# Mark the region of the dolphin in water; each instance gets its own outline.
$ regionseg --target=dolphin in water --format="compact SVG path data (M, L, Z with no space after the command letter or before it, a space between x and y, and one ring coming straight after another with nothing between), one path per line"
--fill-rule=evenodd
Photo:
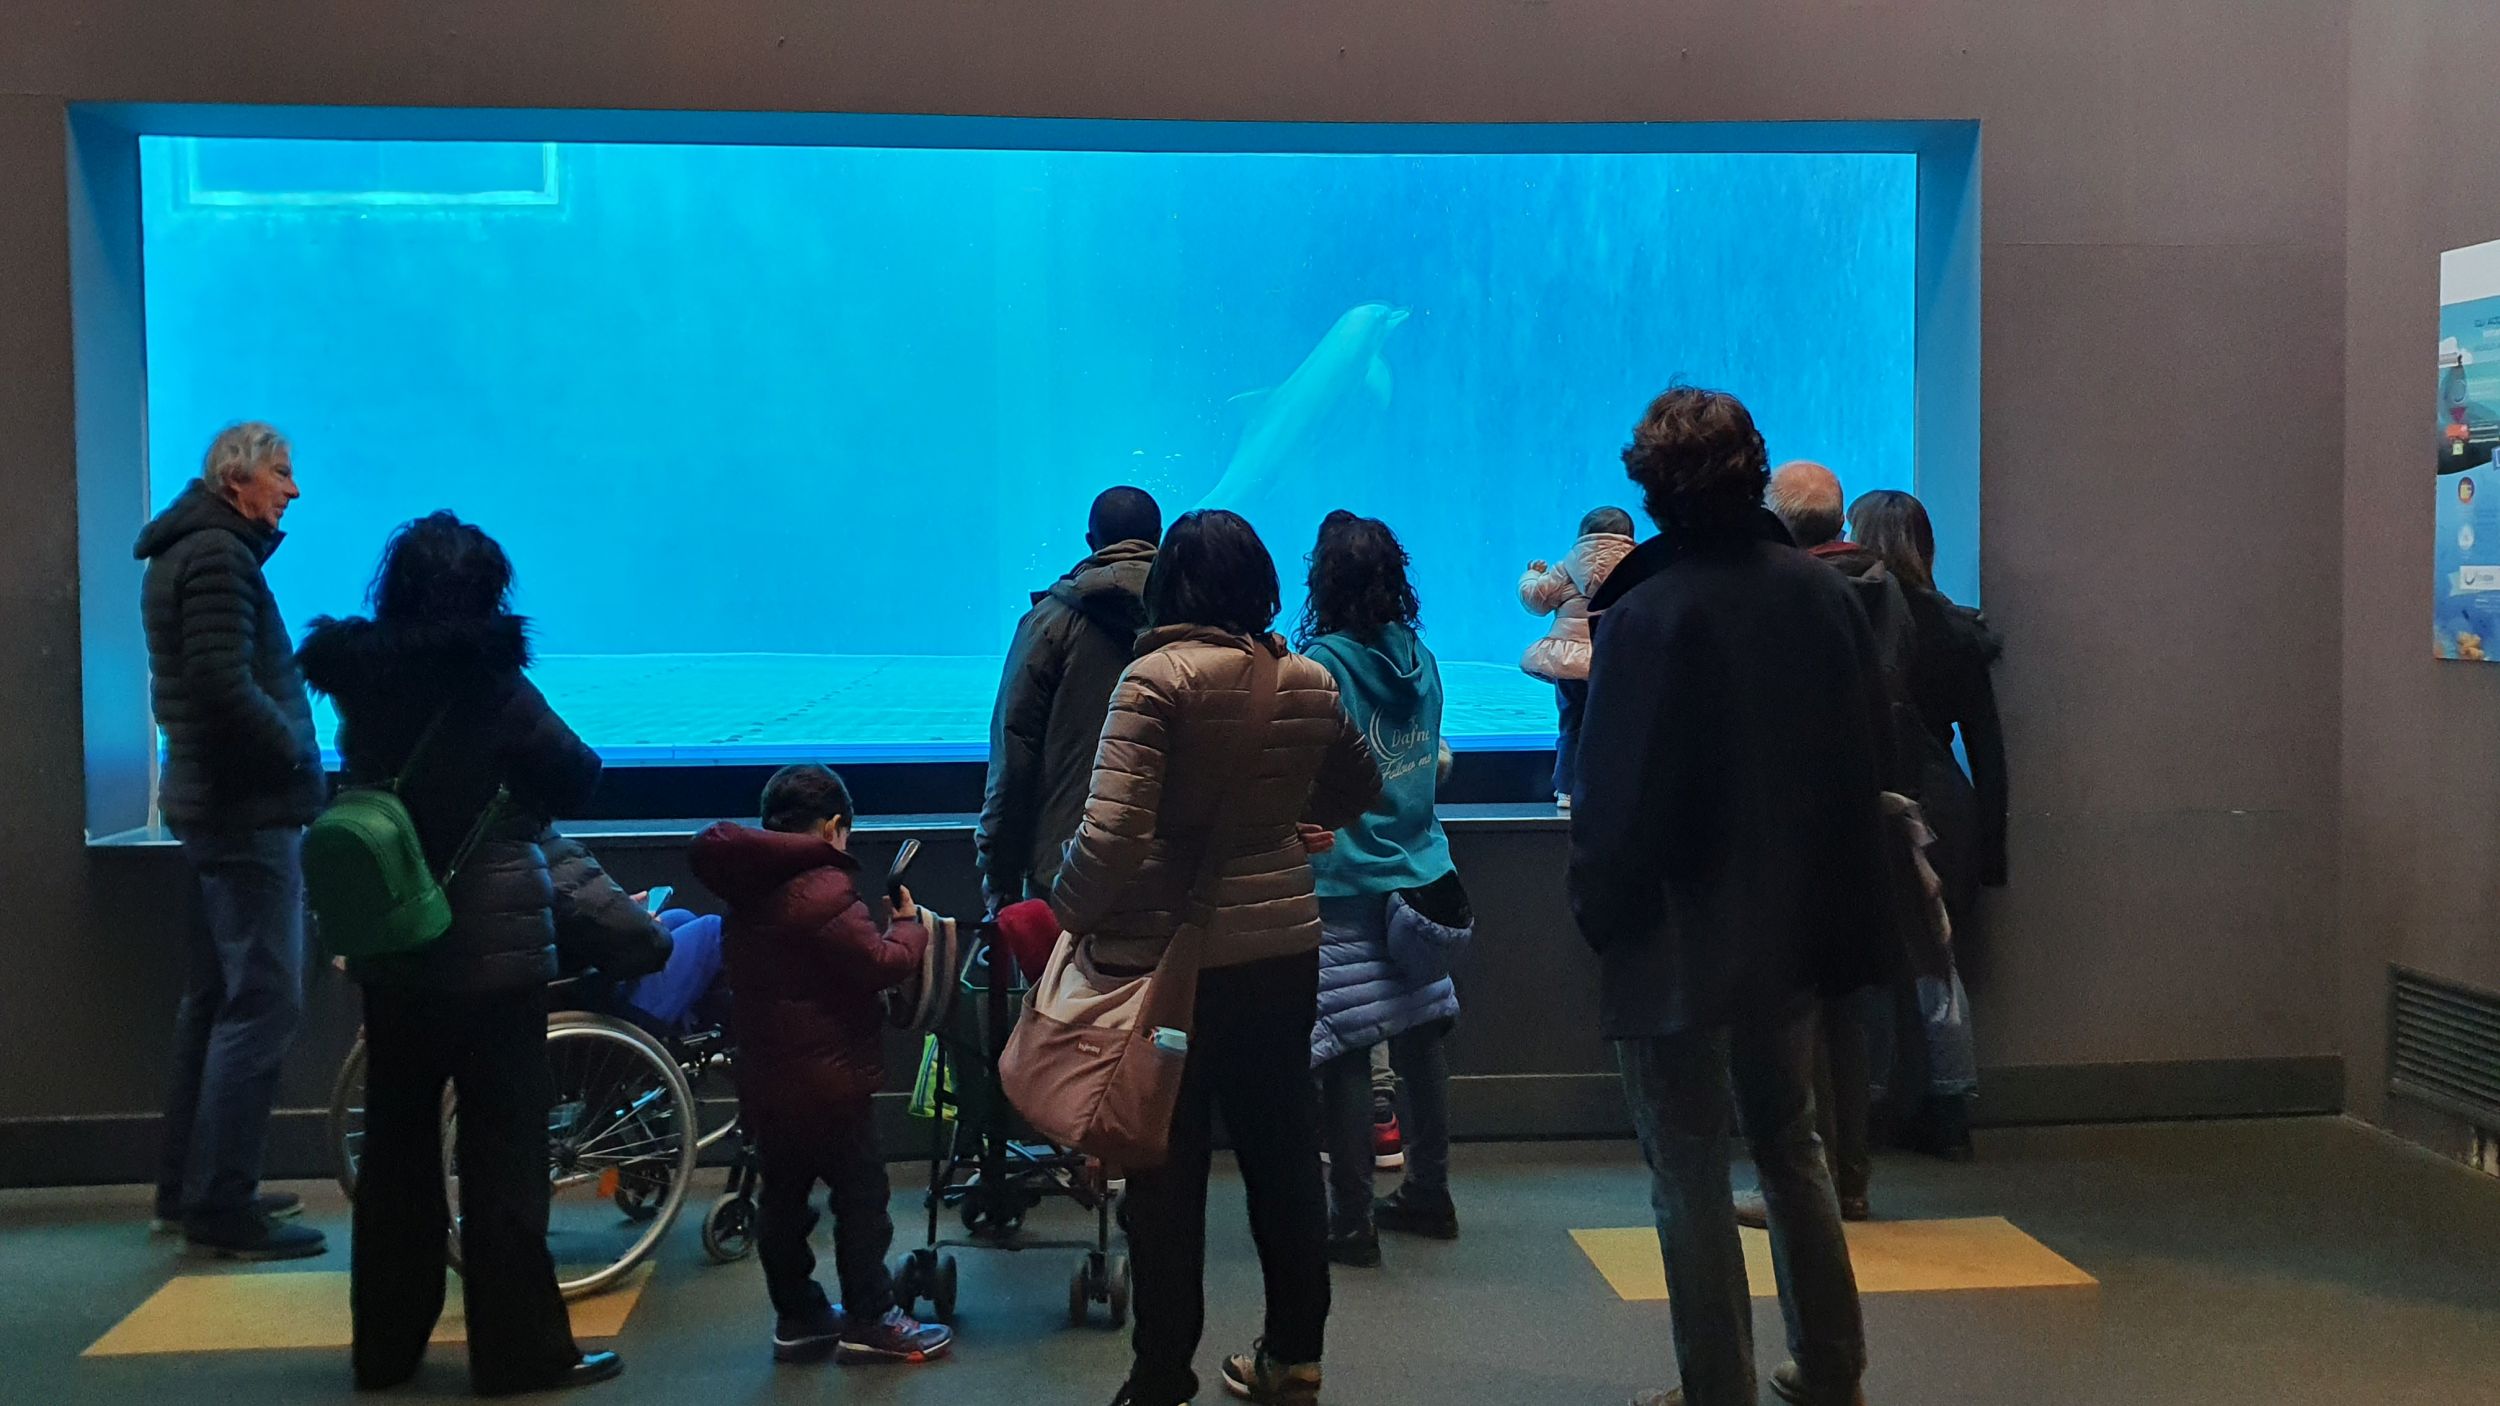
M1376 302L1357 305L1341 315L1290 376L1279 386L1234 398L1252 414L1223 474L1197 506L1241 510L1243 503L1311 457L1340 409L1364 392L1385 406L1393 392L1389 367L1380 358L1385 339L1411 316L1408 310Z

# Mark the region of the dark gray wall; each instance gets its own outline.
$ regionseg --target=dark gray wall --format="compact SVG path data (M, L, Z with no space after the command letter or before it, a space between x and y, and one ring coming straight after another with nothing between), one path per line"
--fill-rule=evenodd
M2500 237L2500 9L2478 0L2367 0L2355 5L2351 45L2347 347L2342 803L2344 965L2342 988L2350 1107L2370 1118L2388 1118L2385 1078L2387 964L2393 962L2500 991L2500 818L2493 798L2500 793L2500 669L2430 658L2431 533L2425 450L2431 417L2440 251Z
M1997 908L1980 965L1984 1057L1998 1067L2306 1056L2337 1050L2333 962L2343 284L2345 23L2341 0L2104 0L2064 5L1806 0L1365 5L1069 0L1047 5L759 0L590 6L546 0L356 7L288 0L241 8L101 0L16 0L0 55L0 419L11 511L0 517L0 853L10 917L0 1027L43 1055L0 1077L0 1118L144 1111L154 1098L180 874L163 859L81 852L62 104L75 99L513 106L796 108L1121 117L1458 121L1973 118L1984 121L1985 591L2013 649L2002 677L2020 784L2015 890ZM329 1053L317 1040L298 1061L289 1097L314 1102Z

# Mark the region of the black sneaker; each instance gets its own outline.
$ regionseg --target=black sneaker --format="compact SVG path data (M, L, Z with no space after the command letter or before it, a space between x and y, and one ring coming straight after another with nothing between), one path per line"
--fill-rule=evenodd
M1460 1233L1453 1200L1447 1192L1426 1193L1410 1185L1402 1185L1397 1191L1375 1203L1373 1220L1381 1231L1446 1241L1457 1240Z
M919 1323L898 1307L872 1323L844 1325L837 1348L838 1359L845 1364L889 1363L900 1364L920 1364L946 1354L952 1342L952 1330L942 1325Z
M1793 1360L1784 1363L1773 1373L1770 1384L1774 1395L1793 1406L1865 1406L1865 1397L1861 1387L1853 1384L1845 1394L1814 1395L1799 1364Z
M786 1364L805 1364L822 1362L834 1354L842 1333L844 1319L838 1306L826 1305L813 1315L777 1318L773 1336L772 1357L775 1362Z
M1229 1356L1222 1372L1225 1389L1238 1398L1265 1406L1317 1406L1322 1385L1322 1373L1319 1363L1285 1364L1269 1356L1261 1342L1251 1353Z
M289 1193L268 1192L256 1196L250 1207L251 1212L271 1220L293 1219L304 1210L300 1197ZM150 1226L151 1233L161 1235L175 1234L183 1229L184 1219L179 1210L169 1210L161 1202L156 1208Z
M1377 1230L1368 1228L1356 1231L1330 1234L1326 1249L1327 1258L1333 1264L1354 1268L1378 1268L1383 1261Z
M312 1258L326 1253L326 1239L319 1231L298 1225L283 1225L257 1214L249 1213L193 1220L184 1227L188 1248L193 1254L249 1262L265 1262Z

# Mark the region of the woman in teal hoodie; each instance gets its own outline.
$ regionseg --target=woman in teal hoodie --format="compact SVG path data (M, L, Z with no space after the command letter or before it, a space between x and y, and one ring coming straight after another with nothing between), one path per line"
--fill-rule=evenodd
M1384 783L1378 800L1312 859L1323 924L1319 1010L1312 1047L1324 1102L1324 1144L1331 1152L1331 1260L1367 1268L1380 1263L1380 1229L1455 1239L1458 1225L1448 1187L1447 1063L1442 1044L1459 1011L1448 962L1471 925L1436 812L1443 700L1437 662L1417 636L1419 609L1404 549L1386 524L1338 510L1325 519L1311 557L1300 646L1335 677L1346 713L1367 740ZM1375 1204L1371 1062L1373 1047L1386 1042L1409 1101L1406 1179L1396 1194Z

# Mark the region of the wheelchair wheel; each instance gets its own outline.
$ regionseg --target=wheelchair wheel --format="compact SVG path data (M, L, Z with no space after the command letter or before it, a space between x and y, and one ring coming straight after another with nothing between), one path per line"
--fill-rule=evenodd
M365 1040L360 1032L334 1080L328 1119L329 1139L334 1155L334 1172L338 1185L352 1204L354 1198L365 1133L364 1087L367 1057Z
M753 1253L757 1208L751 1200L733 1193L722 1196L713 1203L702 1225L702 1245L712 1262L724 1264L746 1258Z
M549 1018L547 1048L555 1096L546 1118L551 1202L549 1245L565 1297L581 1297L609 1287L649 1255L678 1217L697 1166L698 1111L681 1069L658 1042L634 1027L591 1014L567 1011ZM330 1126L340 1185L353 1199L365 1135L366 1047L360 1037L334 1082ZM443 1166L452 1218L450 1255L453 1268L460 1268L460 1188L456 1100L447 1087L440 1116Z

